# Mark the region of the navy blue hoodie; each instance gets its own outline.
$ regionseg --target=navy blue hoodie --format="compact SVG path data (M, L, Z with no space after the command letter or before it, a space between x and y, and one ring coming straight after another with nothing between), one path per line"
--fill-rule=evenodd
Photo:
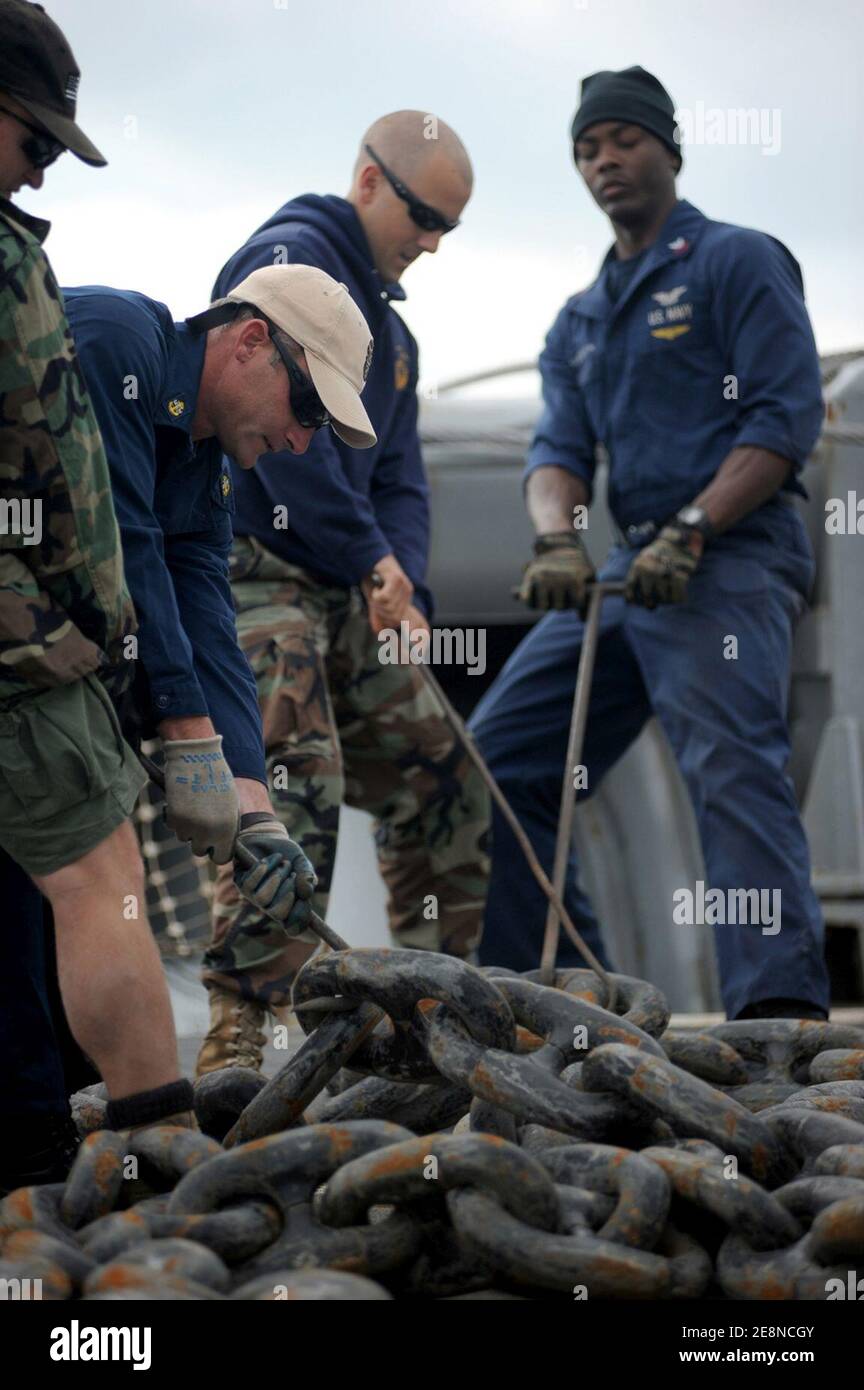
M253 470L232 469L236 501L235 534L253 536L272 552L327 584L347 587L358 584L385 554L393 552L415 587L414 602L432 617L432 598L425 584L429 539L428 491L417 433L417 343L389 301L406 297L398 284L385 285L374 266L366 235L352 205L338 196L306 194L285 204L229 259L216 280L212 297L223 297L255 269L281 263L300 263L318 267L346 285L365 317L374 338L374 353L362 400L377 434L377 444L370 450L354 450L339 440L328 426L318 431L302 457L286 451L261 457ZM275 508L287 507L289 527L277 530L273 521L286 515Z

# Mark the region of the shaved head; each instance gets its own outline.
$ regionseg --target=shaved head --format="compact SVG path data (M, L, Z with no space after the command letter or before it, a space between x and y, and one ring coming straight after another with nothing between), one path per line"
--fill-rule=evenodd
M385 283L398 281L405 270L421 253L435 253L447 223L457 225L473 188L473 169L466 149L452 128L431 113L404 109L376 119L362 137L347 198L355 209L366 236L376 269ZM425 205L427 219L430 211L443 220L441 230L428 230L428 221L415 221L411 214L411 198ZM373 158L366 149L367 144L376 152Z
M391 166L407 184L419 173L433 155L437 154L444 157L460 175L469 192L473 184L473 169L466 149L452 128L431 113L412 110L401 110L381 117L373 123L363 135L353 173L354 180L370 160L363 146L371 145L384 162Z

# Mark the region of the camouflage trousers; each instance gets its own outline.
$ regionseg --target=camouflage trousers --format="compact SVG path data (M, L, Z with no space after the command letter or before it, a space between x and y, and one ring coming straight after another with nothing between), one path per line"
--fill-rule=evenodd
M324 917L334 869L341 803L365 810L373 815L378 864L388 893L388 920L395 944L467 957L480 940L488 876L489 803L487 790L416 666L383 664L358 591L326 587L248 538L237 538L232 556L232 581L240 642L256 676L263 723L269 787L278 817L312 861L320 882L312 906ZM217 872L211 944L204 958L203 978L270 1006L288 1004L293 977L317 947L304 941L293 941L240 897L227 864Z

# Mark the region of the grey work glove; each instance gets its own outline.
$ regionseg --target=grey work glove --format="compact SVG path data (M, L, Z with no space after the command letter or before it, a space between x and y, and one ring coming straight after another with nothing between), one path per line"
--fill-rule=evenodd
M168 740L164 742L165 814L166 822L180 840L190 842L193 853L200 856L210 853L217 864L231 861L240 818L235 782L222 752L222 736L217 735L209 738Z
M311 863L299 845L290 838L284 826L269 812L254 812L243 815L235 849L243 844L260 861L250 868L238 860L235 869L234 880L238 889L254 906L280 919L288 935L294 938L303 933L309 920L309 902L317 885L317 877ZM304 939L318 940L314 933Z
M534 544L534 557L525 568L517 595L522 602L542 611L574 609L584 616L588 601L588 586L596 577L595 568L580 536L573 532L540 534Z

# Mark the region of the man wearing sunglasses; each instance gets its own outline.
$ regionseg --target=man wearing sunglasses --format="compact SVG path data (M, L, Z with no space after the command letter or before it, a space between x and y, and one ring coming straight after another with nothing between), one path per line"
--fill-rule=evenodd
M43 893L53 911L63 1002L76 1041L98 1067L110 1096L108 1123L120 1129L163 1120L192 1125L190 1084L180 1078L169 994L145 914L124 918L123 898L144 894L143 865L129 817L145 778L131 748L124 744L112 703L132 675L134 662L124 660L135 631L105 453L64 314L63 302L42 246L50 224L18 209L9 199L23 186L41 189L45 169L66 149L92 167L107 162L75 122L79 70L63 33L40 7L20 0L0 0L0 590L0 899L4 908L0 953L0 1190L64 1179L76 1147L65 1078L52 1023L51 996L43 942Z
M319 882L315 910L326 912L343 800L372 812L380 868L389 892L389 920L399 944L468 955L479 936L488 865L485 848L489 809L484 789L414 667L382 665L377 633L407 620L412 630L427 629L433 603L425 581L429 528L427 487L417 435L417 347L392 303L406 298L398 282L419 255L436 253L443 237L456 227L472 189L472 167L461 141L444 122L427 113L403 110L378 119L361 140L347 197L302 195L282 206L221 269L214 292L223 295L255 268L288 262L317 266L346 284L368 320L376 341L364 399L379 441L365 453L322 431L300 461L269 457L251 474L234 471L237 506L232 575L240 638L257 678L276 814L312 858ZM291 980L311 948L279 939L238 896L230 874L218 878L213 940L204 961L212 1024L198 1063L200 1074L230 1064L260 1065L266 1009L288 1004Z
M344 287L316 268L272 265L252 274L220 301L182 323L173 323L167 307L139 294L94 285L66 291L67 313L106 447L128 581L139 619L136 682L122 714L129 741L159 735L165 749L166 821L195 853L231 865L239 842L267 860L267 871L239 872L238 883L255 888L256 900L301 929L302 901L315 885L311 866L274 816L267 791L261 723L253 675L237 641L228 572L235 495L224 454L241 470L252 469L260 455L283 450L296 457L304 453L318 428L328 425L356 449L374 447L375 435L359 398L372 345L368 327Z

